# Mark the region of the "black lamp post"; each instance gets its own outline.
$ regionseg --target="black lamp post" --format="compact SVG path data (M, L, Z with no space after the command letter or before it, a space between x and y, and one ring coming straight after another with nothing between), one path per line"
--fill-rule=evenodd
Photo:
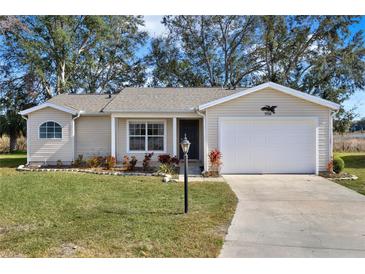
M184 154L184 213L188 213L188 175L187 171L188 167L188 152L190 147L190 143L187 138L185 133L185 135L183 140L181 143L181 147Z

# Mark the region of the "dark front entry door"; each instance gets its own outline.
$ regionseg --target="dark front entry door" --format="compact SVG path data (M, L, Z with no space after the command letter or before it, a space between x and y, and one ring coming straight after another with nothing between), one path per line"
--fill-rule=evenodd
M191 143L190 148L188 153L189 159L199 159L199 120L180 120L179 132L180 134L180 140L182 140L183 139L185 134L190 142ZM184 158L183 157L183 153L180 146L180 159Z

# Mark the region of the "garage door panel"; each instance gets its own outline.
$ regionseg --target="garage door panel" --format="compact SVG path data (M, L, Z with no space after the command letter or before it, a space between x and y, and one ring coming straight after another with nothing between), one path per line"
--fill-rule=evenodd
M315 173L316 169L316 125L313 120L283 119L251 119L244 118L240 119L236 117L231 120L227 119L220 121L220 148L222 152L223 162L222 173Z

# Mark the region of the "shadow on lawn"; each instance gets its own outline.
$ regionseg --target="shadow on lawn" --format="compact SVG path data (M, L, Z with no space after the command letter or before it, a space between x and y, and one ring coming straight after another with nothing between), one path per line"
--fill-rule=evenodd
M26 155L20 154L16 154L15 158L14 155L15 154L0 154L0 168L15 168L19 166L19 165L26 164Z
M341 156L345 163L345 168L348 168L361 169L365 168L365 155L349 155L345 156Z
M140 214L146 215L144 214L153 215L163 216L170 215L174 215L179 216L177 215L181 215L185 214L182 212L162 211L153 211L143 210L139 210L115 209L108 209L100 208L99 210L103 212L104 213L110 214L127 215L142 215Z

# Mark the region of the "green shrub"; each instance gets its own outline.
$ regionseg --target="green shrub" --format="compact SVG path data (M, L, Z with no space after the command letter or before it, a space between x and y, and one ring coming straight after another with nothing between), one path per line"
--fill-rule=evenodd
M341 157L335 157L333 161L333 171L338 174L342 172L345 167L345 164Z
M86 162L83 158L83 155L81 154L79 154L77 158L75 160L74 159L73 166L77 168L81 167L85 167L86 166Z
M61 160L57 160L56 164L57 168L61 168L63 166L63 162Z

